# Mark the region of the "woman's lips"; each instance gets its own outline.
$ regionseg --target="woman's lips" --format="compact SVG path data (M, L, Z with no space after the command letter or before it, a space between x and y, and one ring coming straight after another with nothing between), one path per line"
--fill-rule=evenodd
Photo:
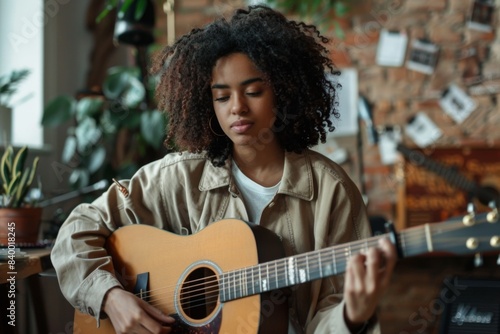
M238 120L240 121L236 121L231 124L231 129L237 133L243 133L245 132L252 127L253 123L249 121L243 120Z

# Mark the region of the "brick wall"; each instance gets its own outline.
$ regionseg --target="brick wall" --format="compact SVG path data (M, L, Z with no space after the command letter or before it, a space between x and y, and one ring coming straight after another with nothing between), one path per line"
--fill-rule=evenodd
M467 145L480 146L496 146L500 141L500 132L496 130L500 122L500 113L497 106L498 94L500 90L500 41L497 36L498 8L494 14L492 32L482 32L466 27L473 4L473 0L372 0L370 6L354 13L343 21L345 38L335 38L331 45L333 61L340 67L354 67L358 70L359 90L372 106L374 123L377 128L394 125L404 126L410 117L420 112L425 113L441 130L443 135L434 143L433 147L454 147ZM438 61L433 74L425 74L403 67L384 67L376 64L376 55L380 32L382 28L407 32L409 47L412 40L425 38L439 47ZM369 211L373 214L381 214L394 220L398 198L395 166L382 164L377 146L368 145L365 138L363 148L364 170L364 183L369 200ZM473 98L477 105L476 110L459 125L441 109L439 103L442 93L452 84L457 85ZM466 72L472 69L484 78L473 84L464 79ZM477 53L476 60L468 63L460 56L469 48L474 48ZM403 143L410 146L415 144L403 133Z

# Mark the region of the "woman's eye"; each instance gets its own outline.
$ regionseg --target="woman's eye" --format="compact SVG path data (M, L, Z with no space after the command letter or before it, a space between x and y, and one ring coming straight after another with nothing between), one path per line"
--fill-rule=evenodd
M254 92L247 92L246 94L250 96L259 96L263 93L260 91L256 91Z
M228 100L228 97L224 96L225 97L216 97L214 100L214 101L219 102L223 102Z

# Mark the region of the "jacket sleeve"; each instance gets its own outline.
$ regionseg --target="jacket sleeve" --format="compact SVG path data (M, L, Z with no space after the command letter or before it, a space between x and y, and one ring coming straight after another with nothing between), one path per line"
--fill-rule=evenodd
M148 179L147 175L156 175L142 172L137 174L130 181L120 181L129 191L129 196L125 196L114 184L102 195L91 204L81 204L74 209L59 230L56 241L51 253L51 259L57 274L61 290L66 299L77 309L83 313L93 316L98 321L101 317L101 311L103 299L107 291L114 287L121 287L117 274L114 270L111 258L104 247L106 239L116 229L123 225L140 223L159 226L167 221L160 207L161 200L157 182ZM144 197L148 198L147 202Z
M51 253L51 259L57 274L61 290L66 299L79 311L93 316L98 320L101 316L100 311L103 298L107 291L112 288L121 285L115 276L111 259L107 254L104 245L106 238L118 227L112 218L112 214L105 209L104 202L108 199L118 195L117 190L112 188L92 204L81 204L75 208L60 229L54 246Z

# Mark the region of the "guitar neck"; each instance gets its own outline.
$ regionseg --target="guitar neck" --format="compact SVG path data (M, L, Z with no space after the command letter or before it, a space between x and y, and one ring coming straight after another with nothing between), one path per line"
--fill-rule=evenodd
M220 279L220 300L223 302L286 287L344 273L348 262L349 258L371 247L376 247L380 238L389 238L395 244L401 257L409 257L427 253L433 250L430 225L425 225L406 230L399 233L389 233L365 239L284 258L249 267L223 273Z
M478 185L451 167L429 158L421 152L414 150L412 150L400 144L396 147L404 156L414 164L421 166L446 180L449 183L459 188L472 193L476 193L481 191Z

